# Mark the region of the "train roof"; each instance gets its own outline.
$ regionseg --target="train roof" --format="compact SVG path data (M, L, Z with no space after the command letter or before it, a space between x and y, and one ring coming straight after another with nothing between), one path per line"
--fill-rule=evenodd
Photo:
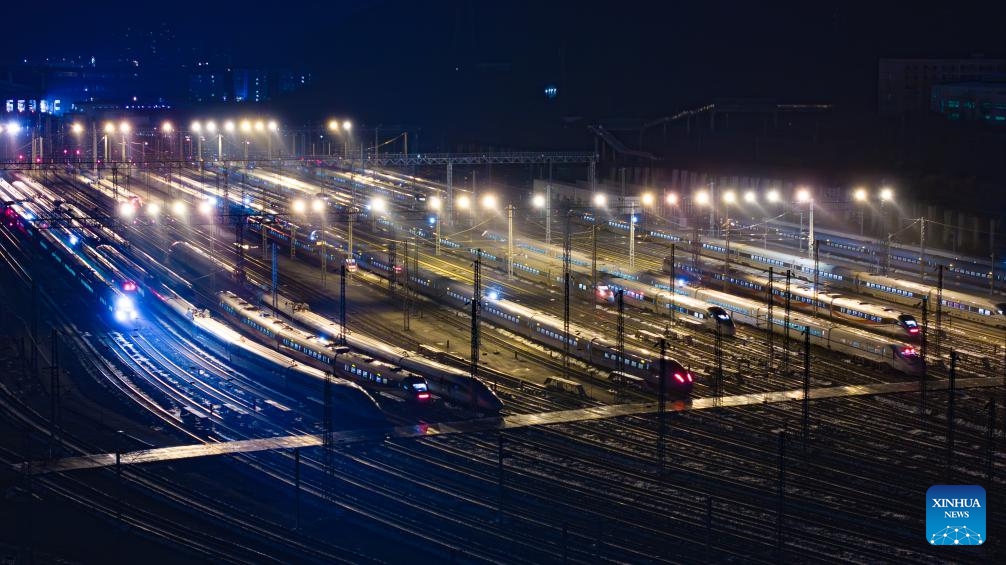
M860 280L867 281L909 291L920 296L933 294L929 299L935 299L936 287L917 282L866 273L860 273L857 275ZM955 290L943 289L942 294L944 300L948 300L975 305L980 305L989 310L998 310L998 304L1006 303L1006 296L997 296L998 300L980 297Z

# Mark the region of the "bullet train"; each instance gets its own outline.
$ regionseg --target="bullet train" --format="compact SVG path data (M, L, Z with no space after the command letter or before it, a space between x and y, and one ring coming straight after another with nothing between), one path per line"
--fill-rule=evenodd
M922 296L928 297L931 312L935 312L936 286L878 275L826 262L818 262L818 280L835 288L861 293L917 308L921 306ZM973 293L944 289L942 306L947 313L975 322L1002 327L1006 327L1006 297L987 298ZM782 273L787 269L791 270L796 278L810 282L814 280L814 261L807 259L743 244L731 244L731 261L765 270L770 266ZM707 254L714 256L725 253L725 245L707 242L702 245ZM664 272L669 270L668 259L664 259Z
M898 338L913 341L921 339L921 329L915 317L905 312L845 296L839 293L823 291L815 292L812 284L791 277L789 294L791 307L826 317L834 321L840 321L852 324L868 330ZM720 281L725 280L735 290L757 299L764 299L770 283L767 278L742 269L735 269L728 273L713 273L713 279ZM772 293L776 303L782 305L786 299L786 283L785 276L773 278Z
M714 333L718 332L722 336L735 336L735 326L729 313L723 307L708 303L700 299L660 289L638 281L626 280L607 276L599 279L597 296L610 302L615 302L617 298L616 293L621 289L624 304L643 310L657 312L668 315L673 311L676 321L695 325Z
M854 280L857 290L861 293L898 303L921 308L922 297L927 297L929 314L935 316L938 293L935 286L865 273L857 273ZM958 291L943 289L941 306L944 313L971 321L1006 328L1006 297L987 298Z
M474 379L466 371L429 359L387 343L352 332L346 331L346 344L373 357L387 360L393 364L425 376L431 392L455 407L467 409L474 405L477 411L487 413L498 413L503 407L503 403L491 389L481 379ZM340 325L311 310L305 304L297 303L284 296L277 296L277 306L280 312L322 336L334 337L340 335ZM263 303L271 303L272 299L268 293L261 294Z
M251 329L259 340L296 359L342 378L350 380L379 395L418 405L428 405L433 402L424 376L337 344L332 341L298 329L228 291L218 293L219 305L225 316Z
M812 344L878 365L882 365L907 375L917 377L925 374L926 365L915 346L888 337L876 335L859 329L837 324L823 317L814 318L805 314L791 313L788 324L791 339L803 339L803 332L809 328L810 340ZM733 321L764 329L770 328L776 334L785 334L787 326L785 316L781 308L774 308L770 325L767 306L757 301L703 288L679 287L678 291L684 291L689 295L719 306L731 312Z
M119 280L102 264L89 259L81 248L86 247L71 233L62 228L44 225L35 226L45 214L30 202L17 202L23 199L18 191L9 191L10 186L5 183L0 189L0 195L10 203L5 213L4 223L23 245L50 258L63 268L59 269L99 303L102 309L108 312L116 323L132 323L139 319L135 283Z
M315 411L323 409L318 400L327 378L331 395L333 424L340 427L361 429L386 427L388 421L379 405L367 391L353 382L331 375L324 371L297 361L271 348L247 339L234 329L210 315L208 311L199 309L163 285L148 287L150 295L175 315L172 319L198 342L232 365L258 377L273 377L265 386L289 393L304 401L307 408Z
M627 346L621 355L616 345L595 331L570 323L570 334L565 334L563 321L554 316L502 299L482 296L481 312L484 320L536 342L563 352L568 342L570 354L594 366L602 367L614 373L642 379L644 387L659 392L660 373L660 354ZM420 292L461 309L470 308L474 292L473 287L446 276L435 275L421 270L417 273L410 273L410 277ZM673 398L689 397L694 385L694 378L690 371L673 359L665 359L666 372L664 376L665 392ZM362 267L386 277L388 272L382 258L364 252L359 260Z
M910 271L918 271L922 254L918 247L893 243L889 247L883 243L858 236L828 231L819 231L815 239L820 242L821 250L836 256L845 257L861 263L876 263L885 262L889 252L892 266ZM976 258L936 248L928 248L925 253L925 263L929 271L933 272L940 265L944 265L948 275L963 283L985 288L989 286L993 268L987 258ZM778 222L774 223L780 227L779 234L787 238L795 238L799 229L797 225ZM995 273L996 281L1006 281L1006 270L997 269Z
M347 337L349 346L363 352L379 361L423 375L430 393L453 407L468 409L474 404L476 412L487 414L498 413L503 407L503 403L485 383L451 367L415 356L383 343L350 333ZM179 241L171 245L169 255L173 263L197 266L197 271L220 270L230 273L232 268L187 242ZM319 336L331 338L339 333L336 324L315 319L315 315L309 311L299 311L299 304L297 315L291 317L307 326ZM286 298L276 301L280 311L290 316L294 309L294 302ZM266 285L247 276L247 284L269 295L264 301L271 304L271 298Z

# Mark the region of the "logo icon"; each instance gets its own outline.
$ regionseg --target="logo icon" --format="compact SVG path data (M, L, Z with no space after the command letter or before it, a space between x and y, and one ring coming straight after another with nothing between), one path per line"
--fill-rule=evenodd
M926 520L927 540L930 545L971 545L983 545L986 541L986 492L981 485L934 485L928 489L926 496L927 506Z

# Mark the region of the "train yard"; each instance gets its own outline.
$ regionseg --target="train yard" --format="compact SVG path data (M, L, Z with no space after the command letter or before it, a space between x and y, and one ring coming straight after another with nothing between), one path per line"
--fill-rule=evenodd
M436 247L404 220L392 233L415 235L394 257L380 216L357 214L354 236L335 207L332 222L294 227L285 200L322 194L314 176L293 167L274 171L179 170L168 178L151 173L140 191L148 207L158 194L185 195L187 208L157 221L94 222L40 207L60 199L82 210L104 210L108 219L128 196L94 190L106 182L58 171L46 176L7 172L4 181L21 223L5 218L3 249L12 296L3 312L17 330L6 337L3 409L2 485L17 514L16 535L35 548L47 534L41 518L58 505L88 523L64 543L77 548L96 538L127 552L141 550L217 562L575 562L942 562L946 557L927 545L923 524L926 487L950 481L985 485L992 509L1004 504L1002 390L1006 364L999 325L946 313L938 335L932 328L921 372L887 364L825 345L805 346L803 331L820 318L782 303L742 324L728 307L734 336L677 307L672 297L652 300L654 308L620 307L614 296L597 297L597 285L570 286L568 327L584 327L565 358L560 260L532 258L545 265L507 276L506 265L486 259L476 278L469 249L445 235ZM372 384L378 372L402 380L400 369L367 369L367 379L341 382L363 370L362 360L344 375L290 378L307 360L277 342L258 358L236 344L256 340L222 310L221 290L238 293L265 309L278 270L279 293L336 323L341 312L352 348L379 338L398 356L408 355L438 401L435 409L417 412ZM157 277L137 281L138 316L93 315L95 301L79 291L81 282L27 243L25 228L63 238L98 239L137 261L150 257L164 264L141 266ZM87 471L33 474L30 464L95 453L116 454L161 447L337 432L360 435L353 442L136 465L114 464ZM397 437L381 430L627 404L653 403L660 398L675 406L618 417L427 436ZM883 383L915 383L917 391L738 405L716 405L717 397ZM954 554L962 562L988 562L1001 558L1002 514L989 512L989 544ZM502 296L482 302L478 365L470 367L474 279ZM572 248L595 245L605 264L625 253L618 232L601 231L591 243L577 235ZM664 246L641 242L637 270L666 281ZM356 175L343 181L396 201L393 177ZM378 400L381 423L345 410L347 391ZM176 241L184 241L225 265L240 265L241 277L191 255L183 258L167 252ZM270 231L240 223L240 209L248 216L282 218ZM499 241L468 233L488 255L501 257ZM874 336L915 352L920 343L876 332ZM689 387L659 395L661 386L687 374ZM354 273L339 277L351 238ZM316 351L342 355L334 334ZM226 326L210 346L208 319ZM197 206L216 198L217 211L200 217ZM336 189L328 205L343 206L350 196ZM451 304L450 289L463 289L469 301ZM888 304L887 308L921 318L908 304ZM582 285L587 269L578 264L571 279ZM713 405L688 410L687 396ZM288 335L262 324L261 337ZM437 371L458 375L455 381L436 381ZM954 389L950 379L984 384ZM528 240L542 229L529 219ZM546 320L527 327L506 320ZM663 379L646 380L672 362ZM259 243L278 244L271 257ZM356 353L379 358L383 348ZM31 336L46 344L32 353Z

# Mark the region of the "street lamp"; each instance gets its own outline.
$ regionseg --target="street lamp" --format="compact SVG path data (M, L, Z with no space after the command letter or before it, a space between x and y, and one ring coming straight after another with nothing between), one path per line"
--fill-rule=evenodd
M808 239L808 253L813 254L813 249L815 236L814 235L814 200L810 191L805 188L800 188L796 195L797 202L809 204ZM800 230L801 240L800 245L802 246L803 221L802 221L803 213L801 209L800 214Z
M475 214L474 195L470 196L466 194L462 194L456 198L455 202L459 210L467 211L467 215L469 219L468 224L468 229L464 230L468 235L468 244L472 245L472 232L474 228L475 220Z
M203 159L202 154L202 143L203 139L201 134L202 130L202 124L198 121L196 121L191 124L190 130L194 133L197 140L197 147L198 149L197 158L201 165Z
M890 187L883 187L879 193L881 204L881 217L883 225L883 229L888 232L885 244L885 267L884 272L885 276L890 275L890 265L891 259L890 250L893 234L889 228L889 224L887 220L886 207L887 202L893 201L894 193Z
M75 137L77 160L78 168L80 164L80 146L81 136L84 131L84 127L79 123L74 122L71 127L71 131Z
M429 208L434 211L434 216L431 220L435 227L435 256L440 256L441 248L441 240L440 211L442 207L442 203L439 197L434 196L429 199L428 204Z
M703 207L708 206L710 207L709 216L709 234L714 235L714 229L713 225L714 219L714 206L712 197L710 193L704 190L700 190L692 194L692 200L697 207Z
M548 195L535 194L532 199L532 205L536 208L542 209L545 219L545 235L546 255L550 257L551 245L551 213ZM550 185L548 185L546 189L550 189Z
M104 159L107 165L109 161L109 137L113 134L115 130L115 126L111 122L107 122L104 127L105 136L103 137L104 147Z
M277 122L273 121L269 121L266 127L269 133L267 136L267 154L269 159L273 158L272 157L272 135L278 131L278 126Z
M119 130L122 135L122 161L125 162L127 161L127 141L126 137L129 132L131 128L128 122L120 122Z
M343 122L342 127L346 134L346 137L344 153L344 157L348 157L350 152L351 135L352 125L350 121L347 120ZM362 161L362 154L361 159Z
M854 200L857 204L859 214L860 232L861 237L864 233L864 226L865 208L868 197L867 189L860 187L855 190L853 194Z
M508 279L512 281L514 277L513 272L513 256L514 252L513 237L513 219L514 207L512 203L509 203L506 208L508 220Z
M249 136L252 130L252 123L246 119L241 121L240 126L240 130L244 135L243 143L244 147L244 154L245 168L248 168L249 152L249 147L250 143Z

